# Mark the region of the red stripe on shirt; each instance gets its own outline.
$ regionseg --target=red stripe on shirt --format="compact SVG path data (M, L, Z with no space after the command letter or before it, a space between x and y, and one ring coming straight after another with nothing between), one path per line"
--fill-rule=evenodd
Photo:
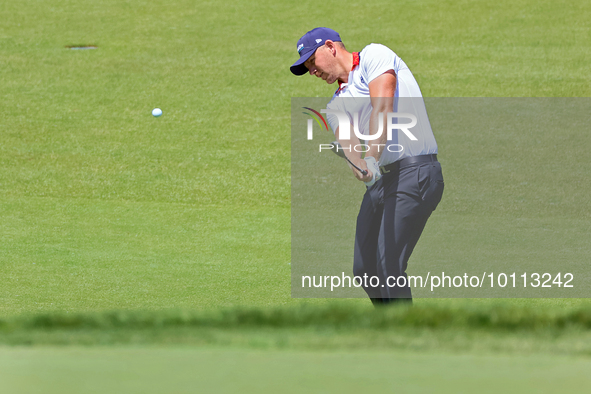
M352 52L353 58L353 62L352 66L351 71L355 70L355 68L359 65L360 61L360 53L358 52L354 52L353 54ZM338 81L339 85L339 87L335 94L338 94L342 88L343 83L342 81Z

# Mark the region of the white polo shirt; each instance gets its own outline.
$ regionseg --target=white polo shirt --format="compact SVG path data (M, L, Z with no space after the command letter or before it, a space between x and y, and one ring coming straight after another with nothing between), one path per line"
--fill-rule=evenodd
M407 157L437 153L437 145L431 127L420 89L414 77L404 61L391 50L382 44L370 44L359 53L354 53L354 65L349 75L347 84L341 84L326 109L344 111L349 117L351 125L351 134L353 134L354 112L359 114L358 129L364 135L369 135L369 121L372 110L369 91L369 83L379 76L390 70L396 73L397 80L394 103L392 112L413 114L417 119L417 125L407 129L417 140L412 140L403 130L394 129L392 133L392 139L387 141L386 146L381 148L382 153L380 157L379 165L383 166ZM333 114L328 114L327 119L334 133L339 125L337 116ZM409 124L412 119L403 117L393 119L395 124ZM382 133L386 133L386 124ZM373 140L366 143L371 144Z

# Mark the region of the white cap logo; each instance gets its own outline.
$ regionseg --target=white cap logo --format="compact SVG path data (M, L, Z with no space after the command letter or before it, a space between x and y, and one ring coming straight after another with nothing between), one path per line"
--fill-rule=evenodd
M316 43L320 43L322 40L323 39L316 39Z
M299 54L304 47L304 44L303 43L299 45L297 49L297 50Z

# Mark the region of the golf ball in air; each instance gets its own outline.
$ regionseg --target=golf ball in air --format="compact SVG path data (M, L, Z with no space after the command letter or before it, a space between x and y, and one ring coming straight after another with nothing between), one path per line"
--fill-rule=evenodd
M160 117L162 114L162 110L160 108L156 108L152 110L152 115L155 117Z

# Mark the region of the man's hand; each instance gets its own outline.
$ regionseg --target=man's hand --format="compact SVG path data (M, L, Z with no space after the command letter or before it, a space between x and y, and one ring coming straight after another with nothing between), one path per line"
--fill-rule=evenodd
M354 162L355 165L361 169L366 171L367 173L368 174L364 175L359 171L352 166L350 165L351 170L352 168L353 173L356 178L357 179L364 182L368 182L372 180L373 179L373 175L371 171L368 167L366 160L363 159L359 159Z
M369 175L371 174L371 180L367 181L364 181L367 187L370 187L378 181L382 177L379 166L375 158L370 156L371 157L366 157L364 160L366 163L369 170L368 176Z

